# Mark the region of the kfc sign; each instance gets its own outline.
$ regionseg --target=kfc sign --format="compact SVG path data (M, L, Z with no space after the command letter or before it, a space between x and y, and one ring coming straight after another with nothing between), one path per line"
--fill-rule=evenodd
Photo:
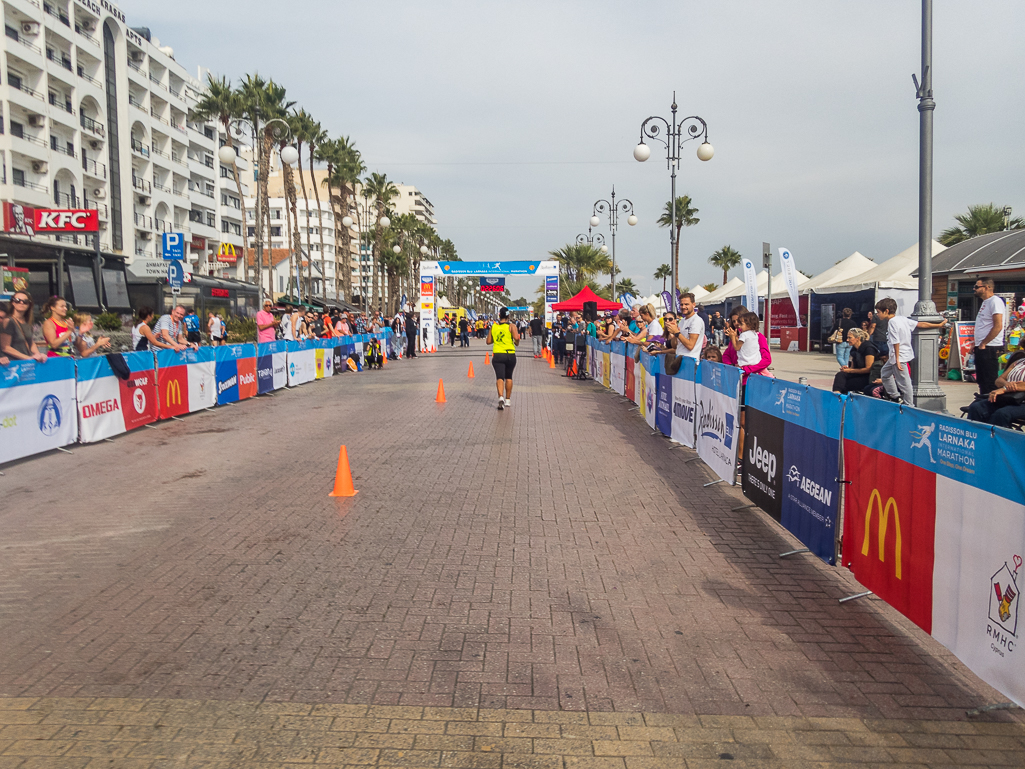
M99 228L98 212L94 210L74 210L34 209L34 228L37 233L56 232L97 232Z

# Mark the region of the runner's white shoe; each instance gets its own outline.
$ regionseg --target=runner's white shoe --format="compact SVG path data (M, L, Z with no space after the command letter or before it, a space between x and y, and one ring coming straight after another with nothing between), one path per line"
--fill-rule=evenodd
M500 397L498 403L498 410L504 410L505 406L505 401L504 399Z
M506 408L511 408L511 399L507 398L506 398L504 402Z

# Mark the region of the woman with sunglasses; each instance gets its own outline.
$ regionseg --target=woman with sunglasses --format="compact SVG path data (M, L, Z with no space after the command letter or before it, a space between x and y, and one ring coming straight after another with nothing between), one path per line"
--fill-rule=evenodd
M47 359L46 355L39 351L33 339L33 317L32 313L33 301L27 293L18 290L13 296L11 302L11 317L6 320L0 330L0 354L13 360L34 360L38 362L45 363Z

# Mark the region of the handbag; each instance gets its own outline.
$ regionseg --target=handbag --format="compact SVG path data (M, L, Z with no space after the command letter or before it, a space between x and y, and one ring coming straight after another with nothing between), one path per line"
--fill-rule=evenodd
M844 341L842 329L838 328L833 333L827 340L828 342L836 344L845 342Z

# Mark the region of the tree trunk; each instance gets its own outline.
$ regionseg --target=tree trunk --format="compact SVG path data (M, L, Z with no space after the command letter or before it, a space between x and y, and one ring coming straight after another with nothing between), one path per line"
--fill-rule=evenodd
M258 223L258 227L262 227L267 239L266 243L269 281L271 296L273 292L273 252L270 240L270 215L268 182L270 150L272 145L271 134L265 129L263 135L259 152L258 173L259 178L258 193L261 198L261 211L264 221ZM262 263L259 268L262 270Z
M341 224L341 219L348 215L350 206L350 193L348 185L344 181L340 193L340 209L341 216L337 218L336 241L335 247L336 251L336 263L338 259L338 249L343 248L343 257L339 267L342 271L342 284L346 299L350 301L352 294L351 251L350 241L351 237L348 228ZM340 238L337 233L341 234Z
M299 153L297 168L304 199L306 230L307 254L309 261L309 276L310 282L309 289L312 296L312 252L310 228L309 203L308 194L302 167L301 142L297 142L297 149ZM326 293L327 287L325 266L323 256L323 250L321 250L322 295L326 300ZM311 173L312 171L312 145L311 147Z
M290 169L286 170L287 166L282 162L282 171L284 184L285 202L285 223L286 239L289 257L289 292L294 281L295 281L297 300L302 303L302 293L299 287L299 280L295 278L296 267L291 225L291 214L289 202L289 183ZM298 266L299 277L301 280L301 262Z
M290 248L294 248L297 272L297 284L301 286L303 279L303 272L301 242L301 237L297 207L297 197L298 191L295 181L293 169L283 163L283 168L287 168L286 175L286 206L291 210L291 225L294 232L294 237L290 237ZM312 295L312 266L309 260L309 254L307 254L307 267L306 298L308 302ZM303 297L301 289L298 294Z
M247 282L249 278L248 271L248 228L247 211L241 184L241 178L238 170L237 165L233 164L232 169L240 202L242 221L242 239L243 241L241 258L242 262L242 280ZM233 144L228 121L222 121L224 128L226 139L226 146L233 148ZM236 276L239 272L236 268Z
M314 163L315 147L313 143L309 143L309 153L311 182L314 189L317 209L317 219L322 268L324 272L324 297L326 300L326 291L327 281L326 277L325 250L323 227L318 185L316 179L314 167ZM336 246L335 257L335 268L332 289L337 299L338 293L338 287L337 283L338 277L337 248Z

